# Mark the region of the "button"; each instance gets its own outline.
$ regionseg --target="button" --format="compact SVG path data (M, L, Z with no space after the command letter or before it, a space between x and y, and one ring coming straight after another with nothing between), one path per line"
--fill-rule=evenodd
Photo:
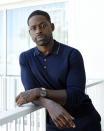
M44 66L44 69L46 69L46 66Z
M46 63L46 58L44 60Z

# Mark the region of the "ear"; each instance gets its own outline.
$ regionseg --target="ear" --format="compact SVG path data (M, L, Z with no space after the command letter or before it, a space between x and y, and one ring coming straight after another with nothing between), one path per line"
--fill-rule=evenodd
M55 27L53 23L51 23L51 28L53 32L55 28Z

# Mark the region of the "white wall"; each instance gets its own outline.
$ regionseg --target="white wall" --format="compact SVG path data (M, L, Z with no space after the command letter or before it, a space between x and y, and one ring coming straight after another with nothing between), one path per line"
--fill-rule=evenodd
M79 49L82 54L84 58L85 66L86 70L87 78L100 79L104 79L104 68L103 70L104 64L104 50L104 27L104 0L69 0L69 40L69 45ZM27 0L0 0L0 4L3 3L25 1L29 1ZM58 0L60 1L62 0Z
M69 44L74 47L80 50L84 58L85 65L87 77L88 78L100 79L104 79L104 0L69 0Z
M10 3L24 1L22 0L0 0L0 4L5 4Z

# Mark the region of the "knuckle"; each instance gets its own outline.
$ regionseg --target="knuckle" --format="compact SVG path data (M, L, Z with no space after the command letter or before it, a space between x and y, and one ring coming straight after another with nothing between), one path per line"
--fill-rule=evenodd
M54 121L57 122L58 120L57 116L55 119L54 117Z
M23 94L23 92L21 92L20 95L21 97Z
M20 96L20 99L23 100L23 96Z
M55 117L53 117L52 119L56 124L56 120L57 121Z
M60 119L59 118L59 115L58 115L53 118L56 120Z
M62 117L62 114L59 114L58 118Z

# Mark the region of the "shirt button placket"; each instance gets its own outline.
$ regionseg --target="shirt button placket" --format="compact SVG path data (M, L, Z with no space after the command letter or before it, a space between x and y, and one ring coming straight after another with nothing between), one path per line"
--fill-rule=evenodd
M44 69L46 69L46 66L44 66Z
M44 62L46 62L46 58L44 58Z
M44 68L44 69L48 68L46 66L46 63L45 63ZM47 61L45 57L44 60L44 62L46 62Z

